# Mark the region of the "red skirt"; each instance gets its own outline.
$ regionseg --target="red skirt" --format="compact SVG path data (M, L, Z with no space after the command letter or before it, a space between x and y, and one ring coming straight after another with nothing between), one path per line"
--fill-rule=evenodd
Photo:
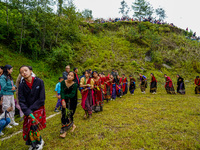
M46 115L44 106L41 106L38 110L34 111L33 114L38 122L33 123L33 119L28 118L28 116L24 116L23 131L23 138L26 142L29 138L30 127L33 125L34 125L38 124L39 121L39 131L40 130L41 130L45 128L46 128Z

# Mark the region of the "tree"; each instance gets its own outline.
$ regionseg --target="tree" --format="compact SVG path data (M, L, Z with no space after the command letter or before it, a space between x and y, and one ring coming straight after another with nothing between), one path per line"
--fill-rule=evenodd
M152 15L153 13L153 8L150 3L145 1L146 0L135 0L135 1L132 6L133 11L134 9L134 14L133 16L138 18L143 17L148 17Z
M120 9L119 13L121 13L123 17L128 17L128 12L129 14L130 9L125 1L126 0L122 0L124 1L121 1L121 8L118 9Z
M85 20L92 19L93 18L92 14L92 10L86 9L82 11L83 18L87 19Z
M157 8L156 10L156 14L159 18L159 20L164 20L166 18L166 14L164 9L162 8Z

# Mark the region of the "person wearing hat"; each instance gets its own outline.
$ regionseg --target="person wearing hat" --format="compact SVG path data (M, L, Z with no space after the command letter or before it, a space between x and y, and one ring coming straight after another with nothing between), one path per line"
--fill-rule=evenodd
M11 125L15 126L19 125L19 124L15 122L14 118L15 112L15 108L14 93L16 90L16 86L14 84L13 79L11 75L13 71L13 67L10 65L5 65L4 68L3 74L0 78L1 92L2 96L3 94L3 99L2 110L5 111L10 107L13 107L13 110L9 113L10 115L11 123L6 127L11 128L13 127L9 125Z
M196 76L195 83L196 87L195 88L195 94L200 94L200 81L199 76Z

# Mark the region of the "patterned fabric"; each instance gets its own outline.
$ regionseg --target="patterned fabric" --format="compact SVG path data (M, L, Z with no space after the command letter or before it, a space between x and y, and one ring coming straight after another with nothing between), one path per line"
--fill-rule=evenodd
M39 131L45 128L46 128L46 115L44 106L41 106L39 109L34 112L33 113L33 114L35 118L36 119L31 119L27 116L24 116L23 131L23 138L26 142L27 140L27 145L33 145L31 146L36 147L36 144L40 144L41 138Z

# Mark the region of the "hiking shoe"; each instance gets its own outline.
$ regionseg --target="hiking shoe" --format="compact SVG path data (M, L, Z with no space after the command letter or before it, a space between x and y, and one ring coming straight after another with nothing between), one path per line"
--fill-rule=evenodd
M7 125L6 128L12 128L12 126L11 125Z
M2 132L0 132L0 136L3 136L5 134Z
M19 123L14 122L12 123L11 124L11 125L16 126L20 125L19 124Z
M42 144L37 144L36 149L37 150L42 150L43 148L44 142L42 138L41 143Z
M59 110L55 109L54 112L59 112Z

